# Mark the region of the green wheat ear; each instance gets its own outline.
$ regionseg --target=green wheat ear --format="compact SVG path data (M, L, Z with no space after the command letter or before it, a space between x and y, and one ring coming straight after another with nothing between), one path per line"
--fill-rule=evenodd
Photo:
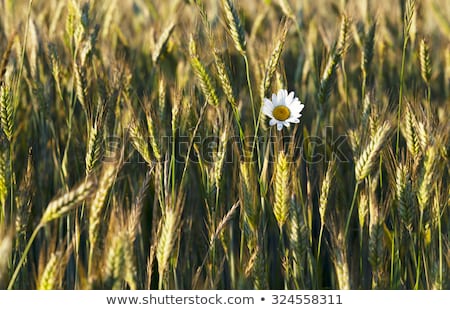
M275 176L275 202L273 207L273 211L277 222L281 230L285 223L288 218L289 210L289 198L290 194L289 177L289 165L288 161L284 152L280 152L277 159Z

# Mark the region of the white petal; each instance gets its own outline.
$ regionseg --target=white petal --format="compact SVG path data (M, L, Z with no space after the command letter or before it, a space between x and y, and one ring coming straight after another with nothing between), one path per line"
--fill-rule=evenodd
M272 116L272 112L274 107L273 106L271 101L265 98L264 99L264 105L262 107L262 113L268 116Z
M272 104L273 106L277 106L278 104L278 98L276 94L272 94Z
M288 121L288 120L285 120L283 123L283 125L287 127L288 129L290 125Z
M282 89L278 91L278 95L279 103L283 102L287 96L288 94L287 95L287 90Z
M263 99L264 105L273 106L272 101L267 98L265 98Z
M277 120L273 118L269 121L269 125L272 126L276 124L277 122Z
M304 106L305 105L295 105L291 104L291 106L289 106L289 108L291 112L291 114L295 114L299 113L303 110Z
M285 100L285 103L288 107L294 100L294 93L295 92L291 91L288 96L287 96Z
M299 118L292 117L287 120L288 121L292 123L299 123L300 122Z
M281 131L283 126L283 123L281 122L277 122L277 127L278 131Z

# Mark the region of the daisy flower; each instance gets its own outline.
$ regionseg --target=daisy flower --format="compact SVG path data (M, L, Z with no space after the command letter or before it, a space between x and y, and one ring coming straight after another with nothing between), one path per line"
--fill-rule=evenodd
M293 91L288 94L288 90L280 89L277 94L272 94L272 101L264 97L264 102L262 108L262 113L269 117L270 117L270 126L277 125L277 128L280 132L284 126L289 127L290 123L300 123L301 111L303 110L304 106L297 97L296 98Z

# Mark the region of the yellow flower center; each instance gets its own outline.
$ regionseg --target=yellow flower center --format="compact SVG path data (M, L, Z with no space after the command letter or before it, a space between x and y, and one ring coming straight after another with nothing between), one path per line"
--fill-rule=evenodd
M280 121L284 121L290 117L290 110L286 106L280 105L281 106L276 106L273 111L273 117Z

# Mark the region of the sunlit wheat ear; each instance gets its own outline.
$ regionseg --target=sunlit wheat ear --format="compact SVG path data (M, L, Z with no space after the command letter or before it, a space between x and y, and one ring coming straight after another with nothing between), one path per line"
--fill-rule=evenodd
M321 189L319 201L319 213L322 225L325 223L325 219L328 202L329 193L334 173L335 166L335 162L333 161L328 164L328 166L324 179L323 178Z
M10 261L12 251L13 241L13 235L12 231L4 233L1 229L4 227L0 227L0 289L4 289L6 286L7 282L6 282L8 274L8 269L9 269L8 265Z
M87 78L87 74L86 69L75 62L74 61L74 66L73 70L74 70L76 86L75 86L77 98L83 108L88 115L89 113L89 109L87 105L88 90L87 87L88 83Z
M230 79L228 73L227 69L223 60L216 49L216 48L212 47L213 51L213 54L215 62L216 69L218 73L219 81L223 91L226 96L229 103L233 105L234 106L236 106L236 101L234 97L234 94Z
M366 223L366 219L369 211L369 203L367 195L364 191L361 191L360 193L358 205L358 216L360 229L362 232L364 228Z
M246 46L245 31L239 17L238 13L232 0L221 0L223 9L226 19L228 28L233 41L236 48L241 55L246 55Z
M278 65L286 38L289 28L290 24L287 19L284 23L278 36L276 42L269 59L268 60L265 69L265 73L260 86L261 98L265 98L266 94L269 90L272 79Z
M13 134L14 126L14 111L13 102L11 94L11 90L8 85L4 82L2 86L0 83L0 115L1 127L9 142L11 142Z
M179 215L176 211L171 208L168 208L165 213L162 219L162 225L160 230L158 243L156 251L156 256L158 263L158 269L160 280L160 286L162 286L163 281L165 273L168 267L169 259L173 250L175 242L177 238L177 233L179 229Z
M97 183L95 178L89 178L77 186L67 193L51 201L48 205L42 217L41 222L43 224L53 220L61 217L78 206L94 192L96 188Z
M430 131L422 121L417 121L416 130L420 147L423 155L424 154L425 154L427 150L430 143Z
M280 229L281 230L286 221L288 217L289 211L289 197L290 193L289 174L289 164L284 152L280 152L277 157L275 183L275 202L273 207L273 211L277 222Z
M60 271L61 265L61 253L52 253L46 265L44 270L40 276L40 279L38 283L37 290L52 290L57 288L58 274L61 270Z
M404 164L400 164L397 168L396 175L396 199L397 197L400 218L402 222L405 226L408 231L412 231L414 218L415 218L415 208L413 198L412 184L409 170L408 166Z
M102 131L102 125L96 122L91 128L89 132L87 151L85 160L86 168L86 175L90 175L100 158L101 153Z
M419 51L419 55L421 74L422 78L427 85L429 85L431 77L431 67L430 52L428 44L426 40L422 39L420 43Z
M197 50L195 42L191 36L189 46L190 59L191 65L194 70L195 74L199 80L201 89L208 102L209 103L214 106L217 106L219 103L216 91L212 84L211 79L204 66L201 62L197 53Z
M142 128L140 123L138 119L133 118L131 121L129 129L130 136L132 144L136 150L137 150L144 160L146 162L150 165L152 162L151 156L149 150L147 141L145 138L145 134L143 128Z
M358 135L358 130L354 129L349 129L348 132L349 142L353 153L356 154L358 149L360 148L360 142L361 144L360 138L361 138L359 134Z
M379 127L374 136L371 140L358 159L355 166L355 171L356 179L359 183L366 178L372 171L377 162L377 158L382 148L387 140L388 140L389 134L392 128L391 124L389 122L385 122Z
M435 145L430 145L427 150L425 156L425 160L421 176L419 181L419 185L418 192L417 196L421 213L429 206L430 200L432 193L432 186L434 182L434 178L435 174L436 166L439 156L437 148Z
M412 33L413 27L415 11L416 0L406 0L406 4L404 16L404 37L408 39L412 39L414 38L410 35L414 35L416 34Z
M408 150L414 157L418 156L421 151L419 136L417 130L418 123L413 111L411 109L409 105L407 105L404 121L404 125L402 126L403 130L402 131L406 141Z
M161 55L164 51L166 48L169 39L175 27L175 23L173 20L164 30L156 43L156 44L152 53L152 57L153 63L157 63Z

